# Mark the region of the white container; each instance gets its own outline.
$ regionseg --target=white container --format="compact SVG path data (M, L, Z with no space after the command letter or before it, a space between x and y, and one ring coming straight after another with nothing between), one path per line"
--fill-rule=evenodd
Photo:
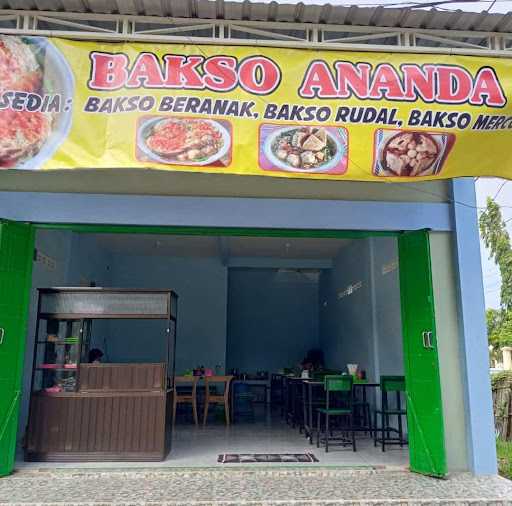
M355 375L357 371L358 367L358 364L347 364L347 369L349 374L351 375Z

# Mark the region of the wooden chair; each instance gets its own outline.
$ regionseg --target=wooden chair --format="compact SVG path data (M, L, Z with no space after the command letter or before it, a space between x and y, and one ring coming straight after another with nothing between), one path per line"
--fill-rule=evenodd
M192 407L193 416L195 424L198 425L197 398L196 394L198 382L200 378L199 376L175 376L175 388L173 404L173 415L172 422L174 427L176 415L177 403L190 403ZM185 384L192 387L191 393L178 393L178 387Z
M226 425L230 426L230 384L234 377L235 376L205 376L205 401L203 425L206 425L207 418L208 414L209 404L223 403L225 411ZM210 384L224 384L224 391L222 395L212 394L210 391Z

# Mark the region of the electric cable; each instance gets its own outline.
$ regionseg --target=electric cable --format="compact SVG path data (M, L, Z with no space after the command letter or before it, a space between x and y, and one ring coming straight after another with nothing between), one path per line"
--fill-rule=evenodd
M434 8L443 5L459 4L470 3L491 4L491 8L498 2L508 2L511 0L437 0L433 1L425 2L424 3L416 1L406 1L389 3L369 2L359 2L355 5L365 7L380 7L389 8L404 7L414 9L432 7ZM338 6L347 7L351 7L355 4L337 4Z
M498 196L499 195L501 191L504 187L509 181L505 179L498 189L492 200L494 200L495 201Z

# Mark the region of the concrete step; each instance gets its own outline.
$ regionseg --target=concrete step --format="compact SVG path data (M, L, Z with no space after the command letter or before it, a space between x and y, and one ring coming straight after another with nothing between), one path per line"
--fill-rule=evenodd
M0 505L92 505L137 505L148 504L152 506L197 505L346 505L414 504L473 505L512 505L512 482L497 476L476 477L466 473L454 474L442 481L401 470L324 468L276 467L222 468L179 469L175 468L147 469L66 469L22 470L0 480Z

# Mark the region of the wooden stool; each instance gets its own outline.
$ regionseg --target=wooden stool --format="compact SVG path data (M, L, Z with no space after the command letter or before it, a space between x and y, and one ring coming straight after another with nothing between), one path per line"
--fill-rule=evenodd
M229 409L230 384L234 377L235 376L205 376L205 402L203 424L204 426L206 423L208 414L209 404L223 403L224 405L226 421L226 425L230 426L230 407ZM220 383L224 384L224 393L221 395L212 394L210 391L210 384L220 384Z
M195 424L198 425L197 400L196 391L198 382L200 378L199 376L175 376L175 389L173 403L173 415L172 422L174 427L176 415L176 409L178 403L190 403L192 406L193 415ZM178 391L178 386L181 384L192 385L192 390L190 394L186 393L180 395Z

